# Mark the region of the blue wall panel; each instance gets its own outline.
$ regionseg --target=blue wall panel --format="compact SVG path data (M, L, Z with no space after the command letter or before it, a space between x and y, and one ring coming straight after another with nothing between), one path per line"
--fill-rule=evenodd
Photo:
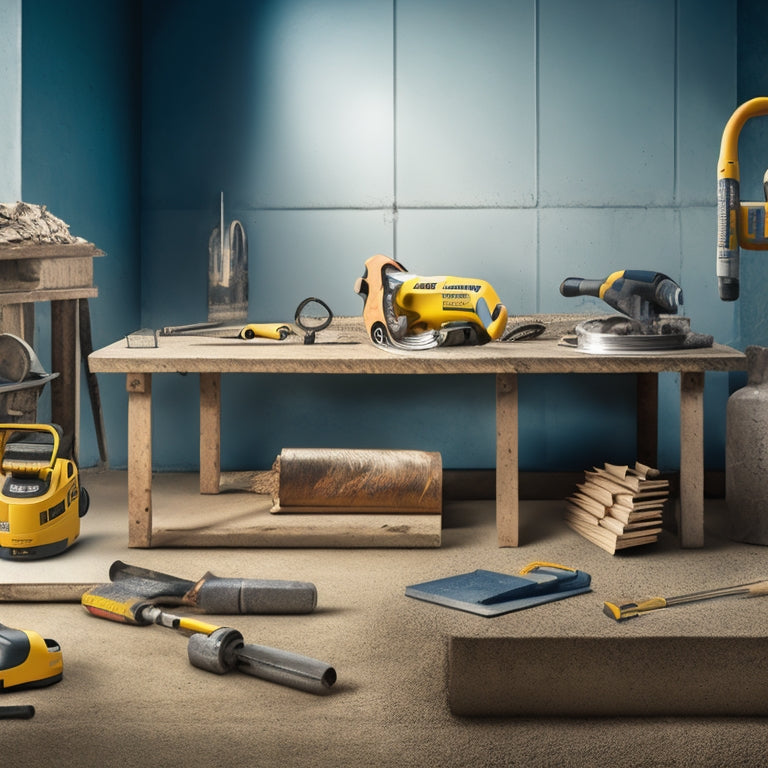
M0 5L0 101L3 105L0 116L0 199L5 202L13 202L21 198L22 167L21 148L22 40L22 11L21 0L10 0Z
M493 0L472 3L465 0L407 0L396 4L397 136L397 201L399 207L529 206L535 203L536 112L535 93L534 3Z
M70 225L70 232L95 243L106 255L94 260L94 281L99 290L98 298L90 300L93 346L101 347L137 328L140 316L140 229L139 195L140 165L139 99L141 82L137 56L140 34L138 14L134 3L104 3L97 0L74 0L63 4L54 0L23 0L22 60L23 64L22 135L22 194L25 201L44 205ZM126 462L125 382L122 376L103 376L99 380L111 462L118 467ZM99 460L86 388L82 386L80 461L86 466ZM45 366L49 368L51 343L48 304L40 304L36 311L36 349Z
M539 3L539 136L540 200L543 205L667 205L673 201L675 89L675 4L666 0L579 0L549 0Z
M566 276L602 277L621 267L659 269L681 282L694 327L730 344L765 336L758 289L752 288L739 307L718 302L714 276L715 166L723 125L738 101L763 91L765 44L759 36L764 10L757 0L261 0L123 2L24 0L24 192L39 198L109 254L97 264L96 344L105 344L136 328L204 320L207 315L207 244L223 190L228 220L238 217L248 232L252 320L289 320L297 301L312 293L326 299L337 314L359 314L361 303L351 288L367 257L379 251L396 257L414 272L484 277L492 283L513 314L608 311L599 300L564 300L557 288ZM400 381L390 378L228 376L224 380L223 468L263 468L289 444L428 448L441 451L447 467L485 467L494 462L493 377ZM634 448L633 381L552 376L521 378L521 465L527 469L573 469L610 458L629 461ZM156 377L155 458L157 469L193 469L197 462L196 377ZM706 417L708 466L721 466L725 399L733 379L707 376ZM676 467L679 380L661 376L660 464ZM115 466L125 454L125 399L122 377L102 377ZM745 133L746 170L762 177L760 128ZM744 257L745 286L763 285L764 256ZM760 194L759 184L749 180L746 194Z
M752 98L768 96L768 39L765 34L768 27L768 4L760 0L740 0L739 7L738 43L739 57L738 82L738 103L742 103ZM768 282L768 254L764 251L741 250L741 296L738 307L741 339L743 345L755 345L768 346L768 320L766 316L766 286ZM739 144L740 182L742 200L759 201L763 199L762 178L768 167L768 117L759 117L748 121L741 132Z

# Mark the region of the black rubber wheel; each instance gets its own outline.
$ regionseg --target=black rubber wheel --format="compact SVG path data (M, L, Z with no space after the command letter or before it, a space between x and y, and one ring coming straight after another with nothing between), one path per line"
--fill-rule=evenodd
M85 488L81 486L80 488L79 505L79 516L80 518L84 517L87 513L89 508L90 502L89 494Z
M381 346L386 346L388 342L388 337L386 329L382 323L376 322L371 329L371 338L374 344Z

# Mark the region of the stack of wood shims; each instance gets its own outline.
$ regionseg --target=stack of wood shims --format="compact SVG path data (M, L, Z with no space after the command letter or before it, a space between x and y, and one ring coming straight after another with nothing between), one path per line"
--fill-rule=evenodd
M655 542L662 529L662 517L663 507L669 495L669 482L661 478L658 470L636 462L634 467L614 465L607 463L601 468L586 471L584 483L577 483L577 490L566 499L565 521L575 531L613 555L618 550Z

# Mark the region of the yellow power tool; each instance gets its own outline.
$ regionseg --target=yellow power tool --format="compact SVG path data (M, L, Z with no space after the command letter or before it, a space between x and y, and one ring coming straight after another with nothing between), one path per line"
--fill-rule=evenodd
M60 428L50 424L14 424L2 423L0 429L0 558L8 560L34 560L58 554L70 547L80 535L80 518L88 512L89 500L86 490L80 486L77 467L73 461L59 456Z
M48 686L62 679L63 669L62 651L55 640L45 639L36 632L11 628L0 624L0 692Z
M483 344L501 337L505 330L508 317L507 310L490 284L482 279L447 276L420 276L409 272L398 262L379 253L366 261L364 275L355 282L355 291L364 299L363 318L370 338L376 346L415 350L454 345Z

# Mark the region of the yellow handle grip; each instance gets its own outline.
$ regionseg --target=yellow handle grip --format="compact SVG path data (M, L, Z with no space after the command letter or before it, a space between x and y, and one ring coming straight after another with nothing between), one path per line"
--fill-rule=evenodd
M740 133L744 125L750 118L768 115L768 97L757 97L744 103L737 108L728 120L722 136L720 154L718 162L718 178L728 178L739 180L738 143Z
M187 632L194 633L200 633L208 636L221 627L219 625L215 625L192 618L188 617L178 617L178 628Z
M618 621L636 616L642 613L666 607L667 603L666 599L662 597L653 597L639 602L632 602L619 604L608 602L604 602L604 613Z

